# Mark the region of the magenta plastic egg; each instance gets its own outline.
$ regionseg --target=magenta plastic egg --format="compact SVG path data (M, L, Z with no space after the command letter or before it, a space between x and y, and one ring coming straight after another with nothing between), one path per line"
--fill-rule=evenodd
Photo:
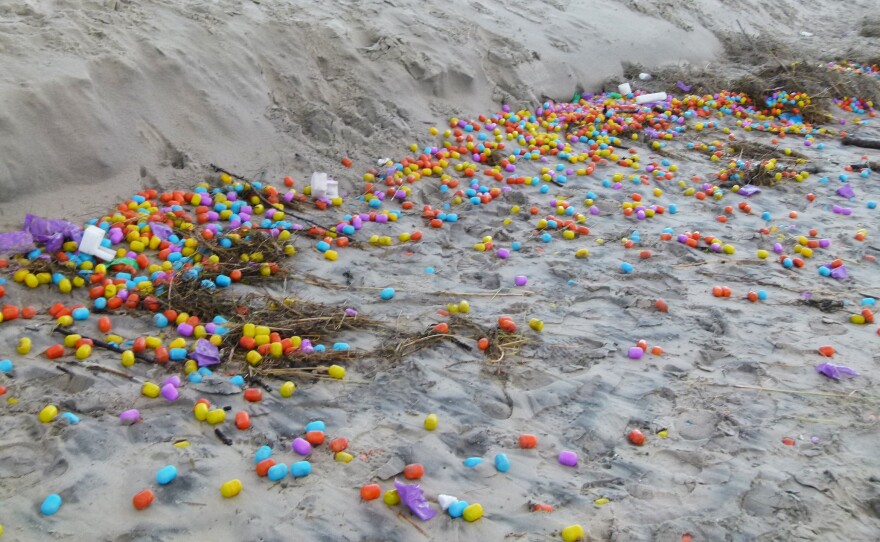
M559 463L566 466L576 466L578 462L578 457L576 452L570 451L560 451L558 458Z

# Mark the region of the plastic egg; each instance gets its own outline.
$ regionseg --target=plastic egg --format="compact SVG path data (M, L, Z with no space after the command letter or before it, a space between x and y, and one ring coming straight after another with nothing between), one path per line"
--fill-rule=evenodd
M394 289L389 287L382 290L380 294L381 299L385 300L389 300L393 298L395 294L395 290Z
M448 514L453 518L458 518L462 517L464 510L470 505L465 501L457 501L449 505L447 509Z
M157 398L161 392L161 388L157 384L150 382L145 382L142 387L142 394L147 397L153 398Z
M221 408L217 408L209 411L206 416L206 420L209 424L214 425L219 424L225 421L226 415L226 411Z
M76 359L81 360L85 360L91 355L92 351L92 346L89 344L83 344L77 348L75 354Z
M292 396L295 391L296 387L295 383L291 382L292 381L287 381L279 387L279 392L282 397L288 398Z
M576 466L578 462L578 457L576 452L570 451L563 451L559 453L558 460L560 464L567 466Z
M143 510L150 506L153 502L155 498L155 495L153 491L148 489L146 489L136 494L133 498L132 503L135 509L139 510Z
M176 479L178 473L176 467L172 465L168 465L158 470L156 476L156 480L158 484L162 485L166 485Z
M135 357L134 352L130 350L125 350L121 355L121 364L125 367L130 367L134 365L135 361Z
M424 421L424 426L426 430L431 431L435 430L437 428L439 420L437 415L432 413L427 416Z
M350 463L354 459L353 455L343 451L334 453L334 460L338 462L346 463Z
M307 476L311 473L312 468L310 463L307 461L300 461L293 464L290 469L291 475L295 478L299 478Z
M475 504L471 504L464 508L462 515L463 519L468 522L472 522L477 520L482 517L484 512L482 506L476 503Z
M386 505L393 506L399 504L401 501L399 494L396 488L395 489L391 489L385 492L383 496L383 500Z
M38 417L41 423L50 423L57 417L58 413L58 408L54 405L48 405L40 411Z
M511 466L509 458L504 453L500 453L495 456L494 461L495 466L498 471L503 473L509 471Z
M293 451L302 456L308 456L312 451L312 445L306 440L300 437L298 437L292 442L291 447Z
M288 467L285 463L280 463L274 465L269 468L267 472L267 476L270 480L275 481L281 480L286 477L289 471Z
M224 498L230 498L238 495L241 491L243 486L242 482L238 479L232 479L222 484L220 488L221 494Z
M338 379L343 379L347 371L342 367L338 365L331 365L328 369L328 374L331 378Z
M264 446L260 447L255 454L255 463L259 463L271 457L272 453L272 449L268 446Z
M49 494L45 499L41 505L40 510L43 515L49 516L53 515L58 512L63 502L61 496L57 494Z
M573 524L575 525L570 525L564 528L561 532L562 539L566 542L576 542L584 539L585 535L584 528L578 524Z
M25 355L29 353L32 347L32 342L30 338L26 337L22 337L19 341L19 343L16 349L17 353L21 355Z

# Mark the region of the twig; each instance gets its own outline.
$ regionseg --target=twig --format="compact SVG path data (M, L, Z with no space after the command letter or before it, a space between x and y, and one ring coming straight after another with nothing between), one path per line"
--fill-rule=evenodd
M214 431L215 434L225 445L230 446L233 444L233 441L222 432L220 428L215 428Z
M100 348L108 350L117 353L122 353L126 351L120 347L114 345L100 340L82 336L83 339L91 340L94 346ZM135 358L148 363L154 363L154 360L139 353L134 353ZM69 333L59 327L55 327L52 332L67 336L76 334L74 333Z
M843 138L841 142L842 145L849 145L864 148L880 150L880 140L873 140L848 136Z
M846 399L856 398L854 394L861 390L854 390L848 394L840 394L823 392L792 390L745 385L736 384L732 386L735 388L769 392L782 393L797 395L804 395L835 398Z
M420 532L421 534L427 538L429 538L428 534L419 526L416 524L411 520L402 514L402 512L398 511L398 516L407 522Z

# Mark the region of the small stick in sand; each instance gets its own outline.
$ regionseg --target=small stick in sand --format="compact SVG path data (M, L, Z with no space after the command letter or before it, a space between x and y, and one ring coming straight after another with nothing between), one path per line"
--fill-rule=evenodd
M228 437L218 428L217 427L214 431L215 434L225 445L230 446L233 444L233 440Z
M793 394L794 395L804 395L835 398L848 399L856 398L856 393L861 390L854 390L848 394L840 394L823 392L792 390L745 385L736 384L732 387L742 389L748 389L758 391Z
M427 538L429 538L427 533L410 519L405 516L402 512L398 511L398 516L410 524L416 529L424 536Z

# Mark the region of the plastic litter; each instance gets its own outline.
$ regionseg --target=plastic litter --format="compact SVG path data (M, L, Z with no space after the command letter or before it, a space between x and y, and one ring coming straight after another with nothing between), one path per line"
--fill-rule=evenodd
M435 516L437 512L431 508L424 496L423 491L418 484L403 484L395 479L394 485L398 492L403 503L420 519L424 521L429 520Z
M833 364L833 363L824 362L816 366L817 371L827 377L835 380L839 380L846 377L851 377L860 376L858 372L846 366Z
M79 251L85 254L91 255L106 261L112 261L116 256L116 251L110 248L101 246L101 243L105 236L105 231L95 226L88 226L85 231L79 245Z

